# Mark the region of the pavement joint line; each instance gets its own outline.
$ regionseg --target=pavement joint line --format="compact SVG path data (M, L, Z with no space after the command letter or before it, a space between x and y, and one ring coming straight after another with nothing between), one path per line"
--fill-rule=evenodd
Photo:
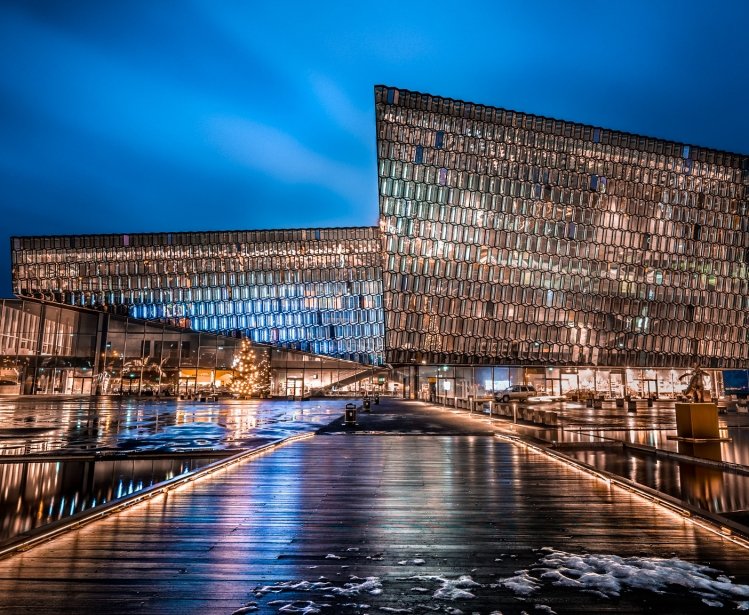
M634 482L606 471L598 470L585 463L544 447L531 443L520 437L497 433L494 437L508 442L516 446L521 446L556 460L560 463L578 470L587 475L655 504L687 521L739 546L749 550L749 537L745 529L737 526L726 519L714 518L720 516L679 501L671 502L669 496L647 488Z
M224 470L237 463L245 462L270 452L287 444L314 437L316 432L309 432L302 434L298 434L270 442L251 449L241 451L227 458L218 460L192 472L175 477L124 497L87 510L42 527L37 531L33 530L0 548L0 561L18 553L25 552L34 547L52 540L84 526L131 508L153 498L185 486L190 483L207 478L219 470Z

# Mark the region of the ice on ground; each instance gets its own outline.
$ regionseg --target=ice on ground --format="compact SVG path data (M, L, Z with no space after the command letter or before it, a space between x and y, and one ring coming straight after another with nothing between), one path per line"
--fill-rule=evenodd
M545 582L558 587L565 587L595 594L605 598L620 597L622 590L635 589L663 594L671 588L682 588L709 606L717 606L731 600L739 610L749 609L749 586L736 583L716 569L676 558L640 557L624 557L608 554L576 554L545 547L538 562L529 569L516 571L515 576L499 579L498 584L524 596L537 591Z
M538 611L540 611L549 615L556 615L556 612L549 607L548 605L541 604L537 604L533 607Z
M409 613L413 613L413 610L408 608L403 608L383 607L379 607L379 610L390 613L401 613L405 614Z
M434 592L433 597L437 599L444 600L473 599L476 595L466 590L482 586L476 582L468 575L462 575L456 579L450 579L434 575L421 575L410 578L414 580L438 582L442 585Z
M317 582L303 581L295 581L281 582L274 585L261 587L255 590L255 594L258 596L262 596L269 593L278 593L286 591L303 591L324 590L328 588L329 584L327 580Z
M310 601L294 601L283 606L277 611L280 613L291 613L303 615L312 615L321 613L321 605L318 605Z
M357 595L360 593L368 593L374 595L382 593L382 585L381 580L377 577L367 577L360 583L353 582L345 583L343 587L334 587L330 588L330 591L335 594L341 596L352 596Z
M528 570L518 570L514 576L500 579L498 584L520 595L526 596L538 590L542 586L535 578L531 577Z
M334 554L327 554L325 557L325 559L343 559L342 557Z
M346 551L351 552L357 552L361 549L358 547L350 547L346 549L348 550Z
M407 560L401 560L396 563L399 565L406 565L408 563Z
M251 602L240 608L234 611L231 615L245 615L248 613L256 612L259 608L255 602Z
M417 559L413 559L412 562L415 565L423 565L426 563L424 559L418 558Z

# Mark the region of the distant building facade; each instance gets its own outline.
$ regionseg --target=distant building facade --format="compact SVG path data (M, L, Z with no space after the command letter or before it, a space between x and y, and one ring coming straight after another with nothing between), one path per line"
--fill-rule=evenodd
M377 227L351 228L37 237L12 238L13 286L17 296L109 310L139 318L174 323L194 330L247 336L251 341L376 365L382 363L383 317L382 308L380 238Z
M707 369L713 393L721 392L721 370L749 368L749 157L382 86L375 87L380 226L359 228L12 238L14 293L55 302L126 311L130 316L174 322L199 330L243 334L258 342L376 365L385 363L399 370L406 395L460 399L488 394L513 383L530 383L549 395L590 390L608 395L677 395L684 387L679 378L695 360Z

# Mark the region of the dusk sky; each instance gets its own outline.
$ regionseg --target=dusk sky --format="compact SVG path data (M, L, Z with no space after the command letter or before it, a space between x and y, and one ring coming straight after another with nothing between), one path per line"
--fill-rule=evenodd
M643 1L427 2L272 2L196 0L106 2L102 0L6 0L0 4L0 184L2 195L2 247L0 251L0 297L10 297L9 235L26 235L373 225L378 221L373 86L382 84L741 153L749 153L749 2Z

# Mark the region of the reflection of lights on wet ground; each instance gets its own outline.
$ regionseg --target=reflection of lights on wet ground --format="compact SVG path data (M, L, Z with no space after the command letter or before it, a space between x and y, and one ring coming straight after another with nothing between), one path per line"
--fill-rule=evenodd
M718 521L696 516L694 511L669 501L657 494L646 492L638 488L636 484L630 484L608 473L603 474L590 467L583 465L571 458L513 436L497 433L495 437L512 443L517 446L526 448L542 455L553 458L561 464L597 479L611 487L615 487L658 506L665 514L669 514L678 519L689 522L718 536L742 547L749 549L749 540L740 535L735 534L733 530Z

